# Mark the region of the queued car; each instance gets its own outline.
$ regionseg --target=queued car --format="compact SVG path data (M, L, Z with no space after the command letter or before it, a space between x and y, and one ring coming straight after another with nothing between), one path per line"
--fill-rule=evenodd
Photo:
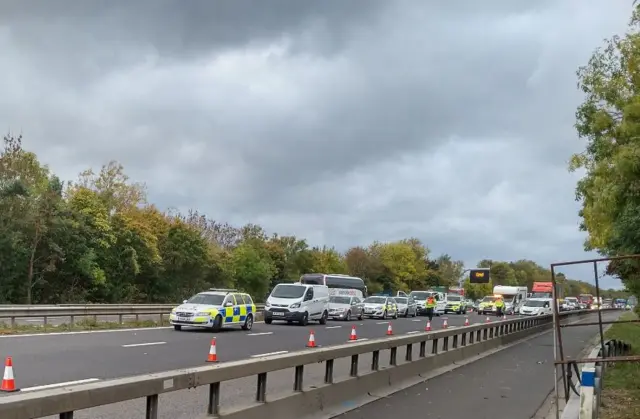
M398 316L410 317L409 316L413 317L417 317L417 305L415 301L414 301L412 297L393 297L397 304Z
M397 319L398 317L398 313L397 304L393 297L379 296L372 296L367 298L363 301L364 305L364 311L363 316L370 318L379 318L386 319L390 317Z
M233 289L212 289L196 294L171 311L169 319L175 330L179 331L184 327L208 328L216 332L227 326L239 326L244 330L251 330L255 319L256 307L250 295Z
M364 305L361 299L355 296L330 296L329 301L329 319L350 321L353 317L357 317L359 320L363 320Z
M552 314L553 310L551 306L553 300L549 298L532 298L525 300L523 304L520 309L520 315L530 316Z

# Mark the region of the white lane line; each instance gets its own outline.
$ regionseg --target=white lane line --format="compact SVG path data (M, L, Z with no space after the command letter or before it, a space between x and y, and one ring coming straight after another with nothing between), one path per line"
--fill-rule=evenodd
M330 326L326 327L326 329L331 329L342 328L342 326Z
M149 346L162 345L167 343L165 342L148 342L150 343L146 343L132 344L122 345L123 348L138 347Z
M411 332L407 332L407 334L413 334L422 333L419 331L409 331Z
M381 325L383 324L387 324L390 322L386 321L381 321L383 322L377 322L375 323Z
M420 319L414 319L411 321L416 322L421 322L424 320Z
M161 327L141 328L119 329L108 329L104 330L84 331L58 332L49 333L47 332L30 334L20 334L4 335L0 335L0 339L16 338L27 337L46 337L50 336L71 335L79 335L86 334L103 333L126 332L134 332L148 330L171 329L174 327L172 326L170 327Z
M290 351L278 351L274 352L260 354L252 355L250 356L256 358L259 357L263 357L275 355L284 354L288 353Z
M20 392L25 392L42 390L61 387L89 383L99 381L101 381L97 378L92 378L88 379L67 382L51 384L26 388L22 388Z
M352 340L346 341L349 343L365 341L370 340L367 338L359 338L356 340Z
M274 333L272 332L262 332L260 333L251 333L246 335L249 336L258 336L267 335L271 335Z

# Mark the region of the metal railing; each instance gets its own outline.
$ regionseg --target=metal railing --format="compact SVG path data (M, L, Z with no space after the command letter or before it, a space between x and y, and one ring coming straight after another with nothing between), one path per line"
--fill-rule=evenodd
M73 325L76 317L89 317L97 321L99 316L103 317L108 316L113 317L117 316L119 323L123 323L125 316L135 316L136 321L139 321L139 315L150 316L157 315L160 324L165 323L165 318L177 304L105 304L90 304L88 305L33 306L12 306L10 307L0 306L0 319L10 319L11 327L15 328L17 325L16 319L23 319L42 318L44 326L48 325L48 318L58 318L62 317L70 319L70 325ZM256 306L258 313L264 309L264 305L258 303Z
M269 417L284 412L294 412L299 415L325 409L329 405L362 396L381 387L403 382L423 372L451 364L551 328L553 324L553 316L547 315L525 318L519 318L437 331L359 341L323 348L314 348L291 353L254 358L198 367L130 377L0 397L0 417L4 419L39 418L57 414L62 419L72 419L75 411L142 398L146 398L146 419L157 419L159 412L159 395L200 386L209 386L207 409L208 414L227 418L248 419ZM232 412L222 415L220 407L221 382L256 376L255 402L240 409L235 405ZM294 369L292 393L267 402L267 374L286 369ZM303 390L305 367L324 362L324 385ZM334 381L334 362L342 358L350 358L349 379ZM362 373L358 370L362 355L371 355L370 371ZM380 368L381 350L389 353L389 368ZM591 311L577 311L562 314L563 318L590 315ZM404 347L404 362L398 363L398 350ZM414 348L420 349L414 358Z

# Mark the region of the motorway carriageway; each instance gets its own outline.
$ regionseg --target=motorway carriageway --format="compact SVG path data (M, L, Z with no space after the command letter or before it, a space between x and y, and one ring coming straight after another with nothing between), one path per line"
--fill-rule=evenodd
M0 337L0 357L12 356L17 386L24 391L37 391L41 389L148 373L207 365L205 361L212 336L217 337L217 354L221 362L292 352L305 349L310 330L314 331L317 345L324 346L348 343L352 324L356 325L359 340L385 338L389 321L367 319L353 322L330 321L325 325L311 324L307 327L277 323L270 325L256 323L251 331L231 329L214 334L209 331L194 330L174 331L172 327L144 329L60 333L37 335L16 335ZM203 386L190 390L160 395L160 418L173 419L191 419L206 412L208 386ZM74 418L99 419L129 419L145 417L145 399L131 401L77 412ZM255 394L255 376L221 383L221 409L252 403ZM268 373L267 400L274 395L292 390L294 373L293 369ZM426 324L426 317L392 319L394 335L421 333ZM318 364L305 367L305 388L323 383L324 365ZM431 329L439 331L446 316L450 328L463 326L465 315L435 316ZM349 377L349 358L335 360L334 375L335 380ZM360 357L360 371L370 370L371 354ZM389 351L380 351L380 368L388 367ZM469 319L471 324L484 322L486 317L471 313ZM414 345L414 360L418 357L419 345ZM398 364L404 363L404 356L398 356ZM491 317L492 323L499 320Z
M174 330L170 327L139 329L129 329L0 336L0 360L11 355L18 386L23 389L79 381L83 382L200 366L204 365L209 350L212 337L216 337L218 358L221 362L303 350L309 338L310 329L314 331L317 346L324 346L348 343L352 325L356 325L359 340L385 337L389 321L366 319L361 321L328 321L326 325L310 324L306 327L278 322L268 325L258 321L251 331L243 331L239 327L226 329L216 334L208 330L192 329ZM427 317L391 319L394 334L418 333L425 329ZM433 318L432 330L442 330L443 319L447 317L450 328L464 325L464 315L449 315ZM468 318L471 324L485 321L486 317L471 313Z

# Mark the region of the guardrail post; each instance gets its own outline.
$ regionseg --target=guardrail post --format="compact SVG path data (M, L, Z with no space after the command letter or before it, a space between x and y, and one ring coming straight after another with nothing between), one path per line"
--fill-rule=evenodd
M266 401L266 395L267 377L267 373L259 373L257 378L257 382L256 401L260 403L265 403Z
M48 324L48 318L49 317L45 316L43 318L43 326L46 330L46 328Z
M16 319L15 317L11 317L11 328L14 329L15 329L17 325L16 324Z
M123 323L123 314L119 314L118 317L119 324L122 325Z
M207 412L209 415L213 415L217 416L219 414L220 398L220 383L218 382L216 383L211 383L209 386L209 400Z
M294 386L293 390L296 392L302 392L303 390L304 365L300 365L295 367L294 378Z
M332 384L333 382L333 375L334 361L335 360L331 359L325 362L325 375L324 382L327 384Z
M156 393L156 395L153 395L147 396L146 401L146 419L157 419L158 417L158 405L159 397Z
M71 315L73 316L70 316L70 326L73 327L75 322L75 316Z
M351 361L350 376L353 377L357 377L358 373L358 369L359 357L357 354L351 356Z

